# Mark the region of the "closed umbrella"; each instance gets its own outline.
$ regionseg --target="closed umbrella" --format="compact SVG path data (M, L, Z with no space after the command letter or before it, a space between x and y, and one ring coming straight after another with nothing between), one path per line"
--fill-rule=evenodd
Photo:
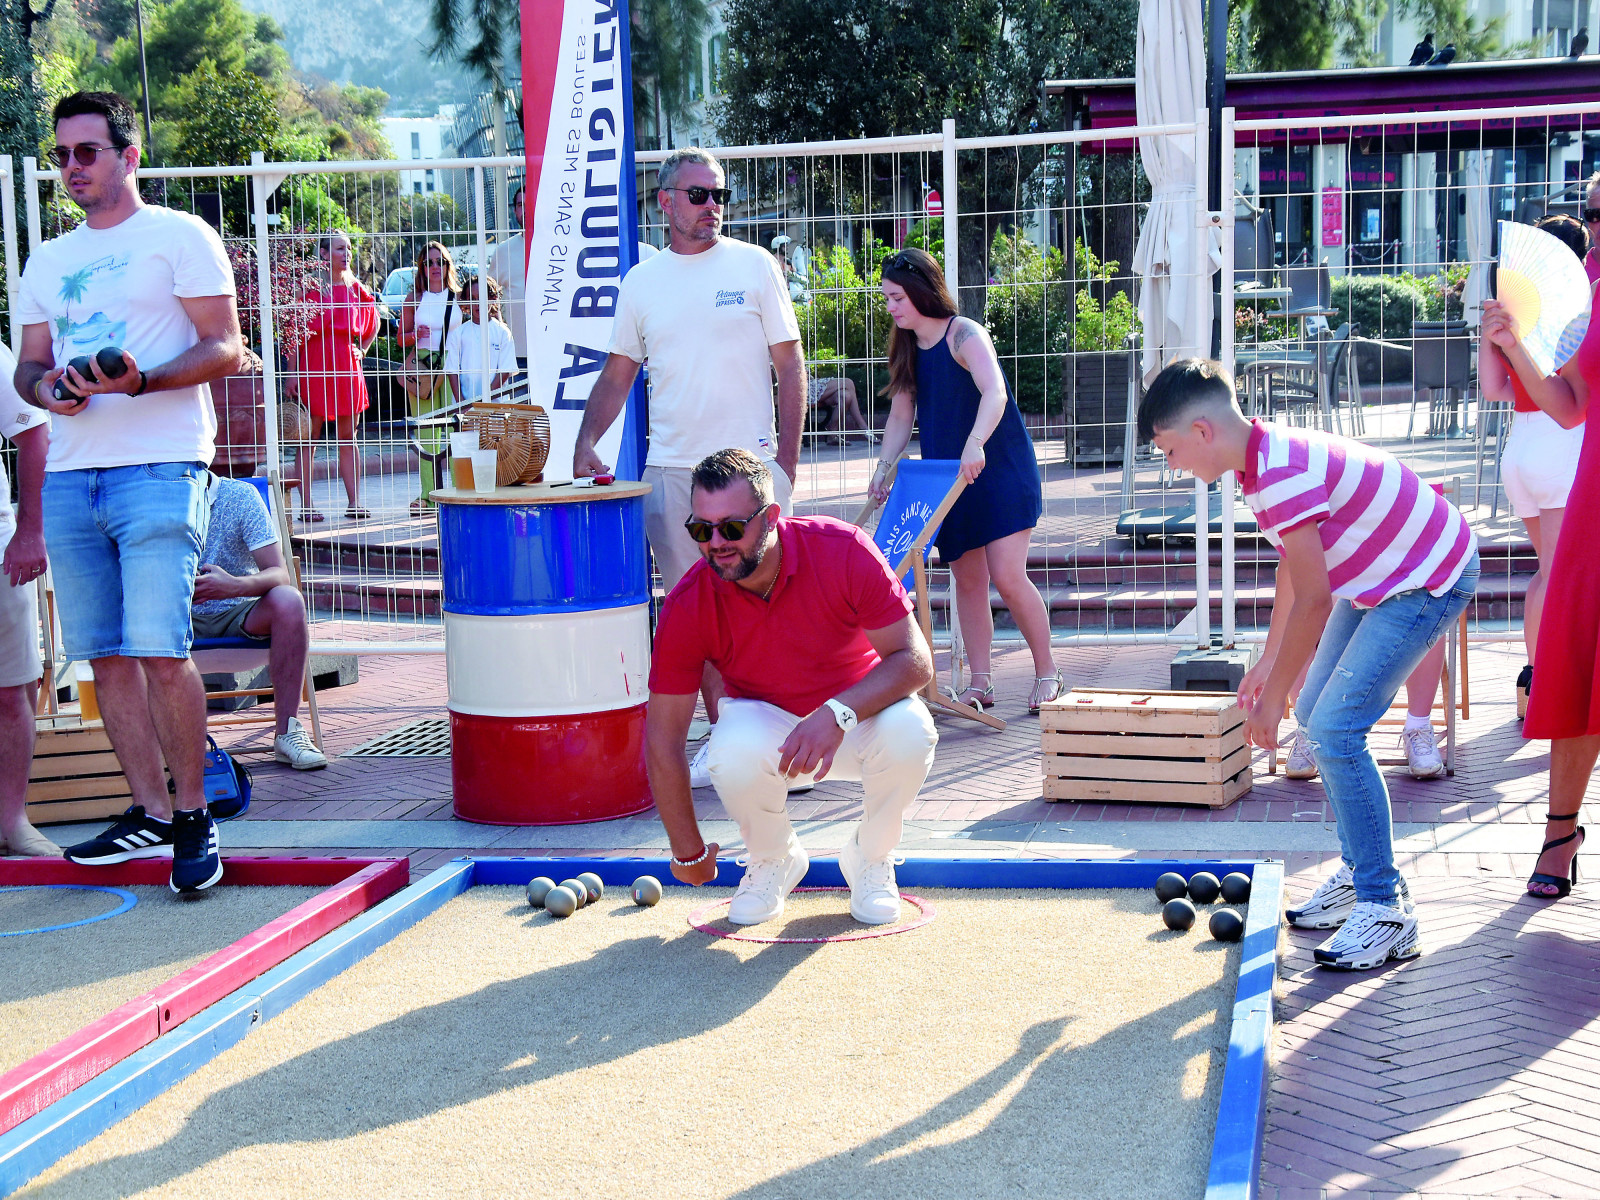
M1209 291L1199 288L1196 212L1199 185L1193 136L1140 137L1140 153L1153 192L1131 265L1142 281L1138 308L1143 331L1143 371L1147 379L1174 357L1209 354L1212 316ZM1204 106L1204 29L1200 0L1141 0L1137 31L1135 80L1137 121L1141 125L1192 123ZM1207 272L1221 264L1220 238L1212 235Z
M1463 225L1465 252L1470 268L1463 290L1463 306L1468 324L1475 327L1481 323L1481 304L1487 296L1490 270L1489 251L1491 212L1490 198L1483 151L1468 151L1465 156L1462 185L1465 196L1465 213Z

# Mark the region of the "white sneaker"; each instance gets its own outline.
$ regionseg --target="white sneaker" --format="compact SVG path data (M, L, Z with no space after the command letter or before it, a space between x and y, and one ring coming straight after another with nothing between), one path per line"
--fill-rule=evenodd
M1288 755L1285 771L1286 778L1301 780L1313 779L1317 777L1319 769L1311 752L1309 737L1303 729L1297 727L1287 745Z
M710 741L708 737L701 745L698 751L690 763L690 776L691 788L697 789L713 786L708 766Z
M316 746L298 718L291 717L285 734L276 738L274 744L274 761L287 764L296 770L311 770L325 768L328 764L328 759Z
M851 889L851 914L857 921L871 925L891 924L899 919L901 902L895 875L895 860L892 856L877 860L867 860L859 845L857 836L853 836L839 854L839 867Z
M1313 929L1334 929L1345 923L1357 904L1352 871L1348 866L1341 864L1337 870L1319 886L1302 907L1287 910L1285 915L1290 924L1300 928ZM1403 874L1400 879L1400 907L1409 912L1414 908Z
M1438 749L1435 731L1431 725L1404 730L1400 736L1404 746L1410 773L1418 779L1435 778L1444 772L1445 766Z
M754 925L775 918L782 913L787 895L804 877L809 866L809 857L796 842L785 858L755 860L742 858L737 861L746 867L745 874L730 904L728 918L733 924Z
M1313 952L1318 965L1337 969L1362 970L1377 967L1390 960L1415 957L1421 953L1417 921L1414 911L1405 907L1393 907L1370 902L1359 902L1354 907L1348 919L1337 933Z

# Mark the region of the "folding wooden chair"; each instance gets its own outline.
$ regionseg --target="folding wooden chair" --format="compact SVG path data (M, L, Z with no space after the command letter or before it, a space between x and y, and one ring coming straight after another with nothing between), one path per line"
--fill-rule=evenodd
M257 668L267 663L270 645L253 637L195 639L191 648L191 656L201 671L230 672ZM299 559L292 551L293 545L287 519L287 507L279 474L274 470L267 478L253 477L245 480L259 489L278 528L279 538L291 582L298 590L301 584ZM276 723L276 711L260 712L262 698L272 699L274 688L267 687L208 691L207 700L257 697L256 711L241 710L208 714L207 728ZM308 656L302 688L302 699L307 707L313 743L322 750L320 715Z
M932 630L927 564L933 539L950 508L967 485L960 475L958 460L901 460L892 471L892 486L873 538L898 577L903 580L910 569L919 625L931 648ZM1005 721L939 692L936 676L921 692L930 707L983 724L997 730L1005 730ZM855 522L862 528L878 506L870 498Z

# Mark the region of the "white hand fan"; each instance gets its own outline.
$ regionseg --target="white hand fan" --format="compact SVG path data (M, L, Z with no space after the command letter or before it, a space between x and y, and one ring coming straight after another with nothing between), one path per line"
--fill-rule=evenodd
M1501 249L1496 280L1497 297L1510 317L1514 331L1536 366L1546 375L1552 374L1575 354L1588 329L1590 314L1590 285L1581 261L1562 240L1535 227L1514 222L1500 221Z

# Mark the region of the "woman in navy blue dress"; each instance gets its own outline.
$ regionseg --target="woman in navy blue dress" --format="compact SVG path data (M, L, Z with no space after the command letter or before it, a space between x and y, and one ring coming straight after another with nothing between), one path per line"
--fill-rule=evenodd
M881 287L894 325L889 352L891 409L883 436L883 454L868 489L880 502L888 496L884 478L909 441L914 418L918 426L922 458L958 460L968 485L945 518L935 543L943 561L950 565L955 585L961 630L969 659L973 684L956 699L982 708L994 705L990 670L993 623L989 597L991 580L1033 653L1035 678L1029 702L1030 713L1062 692L1065 680L1052 659L1048 608L1026 571L1030 536L1042 513L1042 490L1033 446L986 329L958 315L937 261L924 251L909 248L885 261Z

